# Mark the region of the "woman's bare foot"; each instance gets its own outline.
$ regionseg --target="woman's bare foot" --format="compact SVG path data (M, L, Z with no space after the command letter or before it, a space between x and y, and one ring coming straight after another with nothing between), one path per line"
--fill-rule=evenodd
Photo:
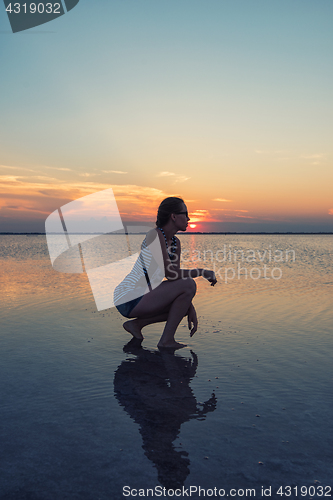
M123 351L126 353L131 353L136 354L142 350L142 339L138 339L134 337L132 337L130 341L123 347Z
M143 340L144 338L141 332L141 329L138 323L137 319L132 319L134 320L127 321L123 323L123 328L128 332L132 334L134 338L138 339Z
M171 341L169 342L165 342L163 343L159 342L157 346L160 348L167 348L178 349L183 348L187 346L187 344L180 343L175 341Z

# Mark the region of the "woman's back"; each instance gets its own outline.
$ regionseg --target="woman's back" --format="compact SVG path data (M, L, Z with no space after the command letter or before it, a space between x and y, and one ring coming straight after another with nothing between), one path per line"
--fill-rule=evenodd
M148 245L146 236L141 246L141 251L131 271L115 289L114 294L114 301L115 305L118 305L142 296L150 291L160 284L164 277L164 269L161 263L154 246L154 256L152 252L152 243ZM159 240L155 237L153 241L159 244ZM152 241L150 237L148 241ZM154 229L155 234L158 235Z

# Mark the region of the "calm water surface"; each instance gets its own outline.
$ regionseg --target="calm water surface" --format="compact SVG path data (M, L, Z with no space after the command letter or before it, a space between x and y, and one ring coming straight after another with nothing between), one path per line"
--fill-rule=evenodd
M122 319L115 309L97 312L86 274L60 274L52 269L44 236L17 236L1 235L0 239L1 287L1 400L3 452L0 459L3 476L0 498L28 498L49 499L78 498L97 499L122 498L122 487L127 484L134 488L151 488L159 484L171 488L194 485L210 488L256 488L258 497L262 486L295 485L332 485L332 373L333 279L332 268L333 236L182 235L183 267L203 267L215 270L219 283L213 288L200 277L195 303L199 317L199 331L189 339L185 322L179 327L177 339L188 342L188 347L172 355L161 354L155 348L163 325L147 327L142 350L124 346L129 339L121 327ZM96 257L103 255L103 249L97 248Z

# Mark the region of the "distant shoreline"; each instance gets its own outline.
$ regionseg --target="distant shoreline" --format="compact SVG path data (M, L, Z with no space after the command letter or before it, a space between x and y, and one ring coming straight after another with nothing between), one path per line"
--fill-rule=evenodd
M186 232L180 234L191 235L290 235L333 235L333 232ZM0 235L9 235L36 236L41 235L45 236L46 233L30 232L32 233L23 232L25 233L9 232L0 232ZM104 234L122 235L125 233L70 233L76 235L82 234L86 235L88 234L97 236ZM132 233L130 234L142 235L147 233ZM64 233L49 233L53 235L62 234Z

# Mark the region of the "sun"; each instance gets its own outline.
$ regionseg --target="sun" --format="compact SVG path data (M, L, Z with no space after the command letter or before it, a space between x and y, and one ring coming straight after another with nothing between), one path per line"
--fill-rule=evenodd
M189 224L190 229L191 228L194 228L198 225L194 224Z

